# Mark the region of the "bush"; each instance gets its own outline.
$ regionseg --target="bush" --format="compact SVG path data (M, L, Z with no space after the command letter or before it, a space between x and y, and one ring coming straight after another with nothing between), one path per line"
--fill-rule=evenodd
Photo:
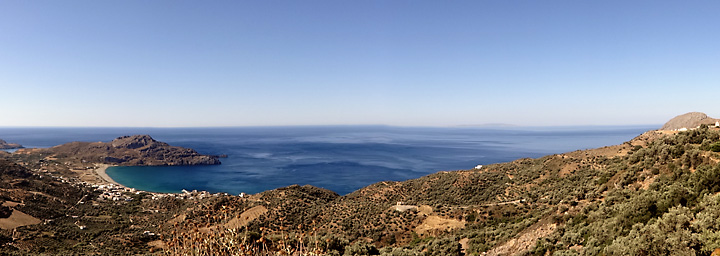
M460 255L460 244L452 238L443 238L441 239L437 239L433 241L428 245L427 250L427 255Z
M563 250L559 251L556 251L551 255L556 256L576 256L580 255L577 251L573 250Z
M699 242L696 235L692 233L689 228L694 217L693 213L687 207L675 207L654 222L648 222L648 224L639 223L633 226L632 231L626 236L620 237L614 240L612 244L605 248L606 255L694 255L699 246Z
M0 218L6 218L10 217L13 211L12 209L6 206L0 206Z
M419 252L415 250L400 248L395 248L385 247L387 248L383 248L381 256L415 256L420 255L420 252Z
M720 152L720 142L714 142L716 143L712 143L709 147L709 150L715 152Z
M379 251L374 245L363 242L356 242L356 243L349 246L345 247L345 251L344 255L380 255Z

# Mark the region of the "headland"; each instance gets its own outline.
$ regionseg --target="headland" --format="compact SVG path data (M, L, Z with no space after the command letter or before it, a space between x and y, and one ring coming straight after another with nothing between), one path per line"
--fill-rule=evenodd
M23 148L23 146L19 144L15 143L9 143L1 139L0 140L0 149L16 149Z
M32 161L37 161L40 165L38 171L42 173L54 173L62 180L86 184L95 186L108 185L115 187L125 187L110 177L107 173L107 169L114 166L169 166L192 165L213 165L220 164L219 156L203 155L192 149L174 146L155 140L148 135L121 136L109 142L72 142L48 148L24 148L14 152L14 156Z

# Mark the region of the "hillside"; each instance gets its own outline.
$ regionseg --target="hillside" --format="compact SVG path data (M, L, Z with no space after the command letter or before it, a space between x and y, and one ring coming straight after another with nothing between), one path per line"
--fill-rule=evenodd
M102 190L79 183L71 183L53 176L38 173L4 159L0 159L0 255L137 255L146 254L153 249L147 243L159 239L154 235L149 235L146 231L156 232L158 225L168 220L189 202L175 199L171 197L154 200L149 199L151 195L144 193L117 192L132 200L109 200L104 197Z
M47 166L62 166L63 162L45 158L11 158L23 165L0 160L3 172L0 187L5 202L0 210L0 225L21 225L13 229L3 229L0 237L5 243L0 248L0 254L60 253L117 255L122 254L188 255L205 253L211 255L289 255L295 253L306 255L662 255L709 255L720 246L720 128L703 126L689 131L650 131L620 145L489 165L477 169L437 173L409 181L376 183L344 196L312 186L289 186L252 195L235 196L197 192L178 194L123 193L128 200L115 201L104 199L100 191L81 183L72 184L36 172Z
M409 181L377 183L343 197L312 196L306 187L291 187L265 192L250 198L238 199L238 207L228 207L231 216L249 208L248 202L263 206L267 211L250 222L248 229L255 234L278 234L286 232L286 239L316 237L318 251L327 254L360 254L372 252L389 255L456 255L462 252L471 255L545 255L555 253L559 255L669 255L688 254L707 255L720 245L720 216L716 216L720 209L720 154L720 129L703 128L686 132L651 131L621 145L548 156L536 159L520 159L512 162L486 166L481 170L442 172ZM275 244L283 240L274 236ZM314 245L311 238L305 246Z

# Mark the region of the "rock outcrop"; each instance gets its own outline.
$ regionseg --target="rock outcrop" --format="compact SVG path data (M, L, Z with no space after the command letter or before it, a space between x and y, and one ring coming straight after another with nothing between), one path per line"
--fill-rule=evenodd
M665 124L660 130L676 130L685 128L689 129L696 128L703 124L714 126L718 119L708 117L705 113L697 112L692 112L677 116L672 119Z
M203 155L192 149L184 148L170 145L166 143L157 141L148 135L121 136L110 142L73 142L46 149L35 149L34 152L44 153L52 155L58 158L72 158L87 162L129 166L151 166L174 165L210 165L221 164L217 156Z
M10 149L23 148L23 146L19 144L15 143L8 143L5 141L1 139L0 140L0 149Z

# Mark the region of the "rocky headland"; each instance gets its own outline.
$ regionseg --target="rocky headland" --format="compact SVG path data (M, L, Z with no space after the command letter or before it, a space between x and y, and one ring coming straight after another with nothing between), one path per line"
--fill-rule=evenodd
M83 162L92 163L127 166L164 166L187 165L215 165L221 163L217 156L205 155L199 153L192 149L174 146L158 141L147 135L135 135L119 137L110 142L73 142L45 149L24 149L17 152L21 154L40 154L55 158L62 159L78 160Z
M23 148L23 146L19 144L15 143L9 143L1 139L0 140L0 149L12 149Z

